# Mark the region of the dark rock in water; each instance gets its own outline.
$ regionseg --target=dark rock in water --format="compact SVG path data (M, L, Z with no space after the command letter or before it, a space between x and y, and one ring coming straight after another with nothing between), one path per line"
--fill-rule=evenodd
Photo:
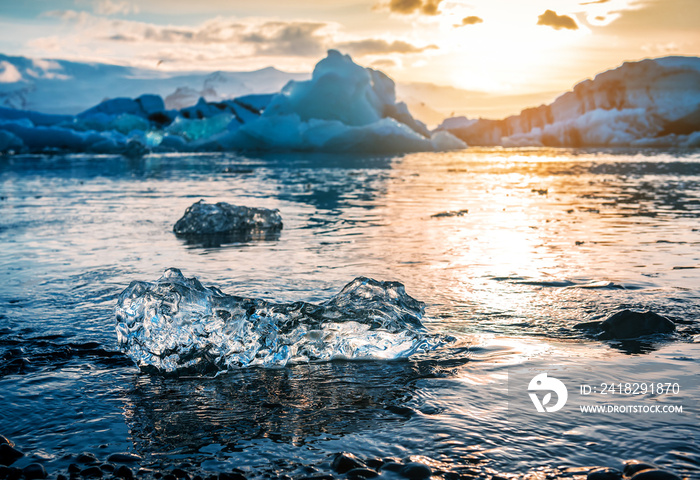
M12 447L16 446L15 445L14 442L13 442L2 435L0 435L0 444L6 444Z
M177 477L175 475L171 474L167 474L162 477L163 479L164 480L177 480Z
M82 469L80 466L74 463L72 464L70 464L68 468L68 472L72 474L77 473L79 473Z
M462 209L460 210L454 211L450 211L442 212L431 215L431 218L439 218L450 217L463 216L469 213L468 209Z
M432 470L427 466L416 462L412 462L405 465L398 473L402 476L411 480L423 480L429 478L432 474Z
M630 480L682 480L680 477L670 472L656 469L651 469L649 470L644 470L637 473L630 477Z
M68 480L68 479L65 475L61 474L59 474L56 476L56 480Z
M22 469L15 467L10 467L7 472L7 477L6 475L7 480L17 480L23 476L23 472Z
M378 473L374 470L367 468L355 468L346 472L347 477L350 479L354 478L357 479L365 479L377 477Z
M80 472L80 476L88 478L93 477L102 477L103 473L101 469L100 468L96 466L92 466L85 469Z
M344 452L339 452L334 458L331 464L331 468L338 473L343 474L353 469L364 468L366 467L364 463L354 455L350 453Z
M122 464L129 463L136 463L141 461L142 459L140 456L132 454L126 453L117 453L110 455L107 459L109 462Z
M24 456L24 454L9 444L4 443L0 445L0 465L10 466L11 465L20 458Z
M179 235L206 235L229 234L253 231L280 231L283 226L281 216L277 209L258 208L232 205L224 202L213 204L207 204L203 199L186 209L184 216L175 223L174 232Z
M587 476L587 480L620 480L622 477L622 472L616 469L609 467L601 467L590 471Z
M624 462L623 473L625 477L630 477L641 471L646 470L655 469L659 468L655 465L646 463L635 460L628 460Z
M376 458L370 458L365 462L368 467L377 470L381 468L384 464L385 463L382 459Z
M247 480L245 476L243 474L236 472L220 472L218 476L218 480Z
M77 456L76 460L78 463L89 464L96 463L97 459L95 455L91 453L81 453L81 454Z
M190 480L190 475L184 470L180 468L174 468L171 473L178 479Z
M111 473L115 471L115 467L113 464L109 463L106 463L99 466L102 471Z
M574 326L577 329L598 332L598 338L603 339L630 339L655 334L664 333L672 333L675 329L675 324L669 319L650 311L644 312L639 312L628 310L623 310L612 315L602 322L591 322L581 323Z
M398 472L402 470L405 466L401 463L392 461L384 464L381 468L383 470L394 472Z
M23 470L23 474L26 480L45 479L47 476L47 472L41 464L33 463L26 466Z
M133 474L132 470L128 467L124 465L122 465L116 469L114 473L114 476L128 480L130 480L133 478Z

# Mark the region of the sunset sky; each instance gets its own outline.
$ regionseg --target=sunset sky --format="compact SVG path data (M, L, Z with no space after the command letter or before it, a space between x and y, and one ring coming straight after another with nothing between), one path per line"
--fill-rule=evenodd
M215 0L28 0L11 2L3 0L0 9L0 52L10 55L105 62L171 70L252 70L272 65L285 71L308 72L330 47L339 49L363 65L378 68L399 81L418 81L505 94L568 90L577 82L628 60L669 55L700 55L700 0L335 0L313 1L263 0L247 1Z

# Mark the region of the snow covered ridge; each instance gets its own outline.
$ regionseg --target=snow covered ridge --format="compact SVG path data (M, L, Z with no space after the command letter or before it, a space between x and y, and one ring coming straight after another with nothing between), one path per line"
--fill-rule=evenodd
M572 91L562 95L551 104L524 110L518 115L499 120L452 118L445 120L438 130L449 131L471 145L533 146L592 147L696 147L700 146L700 57L665 57L626 63L615 69L604 72L589 80L577 84Z
M466 144L448 132L441 131L431 135L426 126L412 117L404 103L396 102L394 82L381 72L357 65L347 56L332 50L316 66L309 81L291 81L277 94L245 96L217 102L208 102L202 98L196 105L178 110L167 109L162 98L156 95L143 95L135 99L117 98L105 101L75 116L45 114L29 111L0 108L0 152L79 152L139 155L150 152L213 151L312 151L394 153L445 150L465 148Z

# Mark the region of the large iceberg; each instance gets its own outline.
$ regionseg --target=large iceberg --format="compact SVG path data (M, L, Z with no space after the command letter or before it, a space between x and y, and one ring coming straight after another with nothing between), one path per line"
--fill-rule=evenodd
M279 93L270 95L248 95L228 100L209 102L202 98L196 105L175 110L169 109L159 95L143 95L135 99L123 97L107 100L75 116L41 114L37 112L0 108L0 152L38 152L55 151L140 154L147 152L196 151L304 151L396 153L458 149L466 147L465 143L448 132L442 131L431 134L425 125L413 118L404 103L396 101L394 82L381 72L357 65L348 56L332 50L316 66L309 81L290 81Z
M170 268L155 282L134 281L119 296L116 311L118 342L121 348L139 367L168 373L192 371L200 372L219 371L248 366L280 367L292 362L325 361L335 359L397 359L434 349L444 344L449 338L428 334L420 321L425 305L406 294L403 285L397 282L381 282L362 277L356 278L331 299L318 305L301 302L278 304L259 299L226 295L215 287L205 287L195 278L185 278L179 270Z
M501 120L449 118L438 129L450 132L472 145L587 147L585 146L642 147L652 146L665 147L700 147L700 57L666 57L625 63L618 68L601 73L594 78L577 84L572 91L562 95L551 104L523 110L520 114Z

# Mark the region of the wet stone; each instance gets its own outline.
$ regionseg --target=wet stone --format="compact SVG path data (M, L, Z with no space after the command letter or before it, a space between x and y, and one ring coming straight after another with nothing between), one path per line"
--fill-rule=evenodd
M81 476L87 478L102 477L103 473L101 469L97 466L94 466L83 469L80 473Z
M114 471L114 475L119 478L123 478L124 479L129 480L133 478L133 473L130 468L125 465L121 465Z
M616 469L608 467L601 467L590 471L587 476L587 480L620 480L622 477L622 472Z
M6 437L2 435L0 435L0 444L6 444L12 447L16 446L15 445L14 442L13 442Z
M141 461L142 459L140 456L132 454L126 453L117 453L110 455L107 459L109 462L122 464L131 463L136 463Z
M400 471L404 468L403 464L396 462L393 461L385 463L381 468L384 470L394 472L398 472Z
M77 456L76 460L78 463L87 464L97 463L97 459L95 455L91 453L81 453L81 454Z
M11 465L20 458L24 456L24 454L9 444L4 443L0 445L0 465L9 466Z
M189 480L190 478L189 474L184 470L180 468L175 468L177 469L173 469L171 473L177 478L180 479L184 479Z
M82 470L80 466L74 463L73 463L69 465L68 470L69 473L78 473Z
M373 469L378 470L383 466L385 462L383 460L376 458L373 458L369 459L365 462L368 467Z
M633 475L629 480L681 480L681 478L673 473L667 471L656 469L648 469L639 472Z
M105 464L100 465L100 469L105 472L110 472L110 473L115 471L115 467L114 465L109 463L105 463Z
M334 458L331 464L331 468L338 473L343 474L353 469L365 467L364 463L360 460L354 455L350 453L344 452L339 452Z
M657 469L657 466L652 464L641 462L637 460L629 460L624 462L623 474L627 477L631 477L638 472L645 470L653 469Z
M167 474L163 476L163 480L177 480L177 477L175 475L171 474Z
M405 465L398 473L409 480L422 480L430 477L433 471L427 466L416 462L412 462Z
M218 478L218 480L246 480L246 478L243 474L236 472L220 472Z
M56 478L56 480L68 480L68 478L66 476L62 474L58 474Z
M348 478L365 479L373 478L378 476L378 473L376 471L366 468L356 468L349 470L346 474Z
M22 471L24 476L26 480L45 479L47 476L47 472L41 464L33 463L26 466Z

